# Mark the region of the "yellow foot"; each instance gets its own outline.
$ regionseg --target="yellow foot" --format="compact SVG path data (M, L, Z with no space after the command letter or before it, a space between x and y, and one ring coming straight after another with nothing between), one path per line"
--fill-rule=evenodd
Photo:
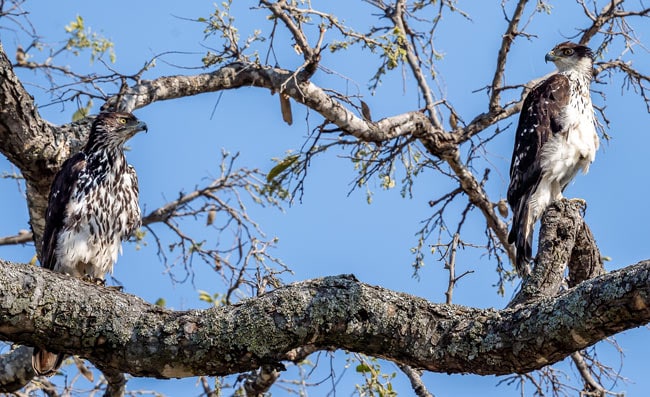
M581 215L584 217L587 207L587 201L581 198L571 198L573 199L569 199L569 201L571 204L579 206L580 208Z
M105 286L105 280L101 278L99 278L91 277L90 275L86 275L82 278L83 280L84 281L93 284L101 286Z

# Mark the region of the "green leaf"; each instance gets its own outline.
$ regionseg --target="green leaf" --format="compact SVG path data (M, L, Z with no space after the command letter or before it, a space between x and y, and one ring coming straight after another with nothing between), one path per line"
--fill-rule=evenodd
M72 120L73 122L78 121L86 117L89 113L91 109L93 104L92 100L89 100L86 106L84 107L80 107L72 116Z
M356 372L361 373L368 373L372 372L370 367L367 365L362 363L356 366Z
M201 290L198 291L199 295L199 299L206 302L210 303L214 303L214 299L213 298L208 292Z
M267 182L270 182L298 160L300 156L297 154L288 156L271 169L267 175Z

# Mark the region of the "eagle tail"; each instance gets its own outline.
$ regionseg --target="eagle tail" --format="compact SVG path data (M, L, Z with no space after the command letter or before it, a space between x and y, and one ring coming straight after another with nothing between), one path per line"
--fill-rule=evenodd
M39 348L34 348L32 359L32 366L36 374L40 376L50 376L54 375L61 366L63 361L65 357L64 354L58 353L52 353L46 350Z
M528 201L529 200L525 199L520 201L519 207L514 210L512 227L509 233L508 242L515 245L515 269L520 277L524 277L531 273L529 264L532 259L532 251L533 229L535 220L531 216Z

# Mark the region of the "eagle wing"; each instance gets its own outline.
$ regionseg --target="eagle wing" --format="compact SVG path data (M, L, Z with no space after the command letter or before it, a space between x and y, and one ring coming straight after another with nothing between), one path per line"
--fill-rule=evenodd
M86 155L82 152L75 155L64 162L60 170L56 175L51 187L45 219L45 228L43 236L41 255L41 262L43 267L51 270L55 270L56 260L55 254L58 236L64 225L67 207L80 175L85 170L86 164Z
M563 109L568 105L570 89L568 77L556 73L535 87L528 95L524 101L518 124L510 170L510 183L507 196L509 204L514 211L518 202L538 185L542 172L540 159L542 148L549 138L565 129L562 122Z
M123 237L123 240L127 240L133 233L137 229L141 226L142 222L140 208L138 203L139 191L139 187L138 178L135 170L133 166L129 165L127 167L127 172L131 179L131 183L129 188L131 189L131 194L135 201L133 206L130 208L128 208L129 218L126 232Z
M563 121L566 107L569 103L570 87L568 77L556 73L535 87L528 95L524 101L517 128L510 172L510 184L508 189L507 198L513 213L512 227L508 237L508 243L515 243L516 251L515 266L519 274L528 274L528 263L532 256L532 236L537 208L532 209L531 197L536 192L544 174L542 167L543 146L555 135L564 131Z

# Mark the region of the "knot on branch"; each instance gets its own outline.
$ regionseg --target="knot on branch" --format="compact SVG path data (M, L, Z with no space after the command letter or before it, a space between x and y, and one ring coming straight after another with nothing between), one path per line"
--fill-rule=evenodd
M605 273L600 254L592 233L582 217L587 204L581 199L568 199L564 198L551 204L544 213L541 220L537 255L535 259L535 265L531 274L523 280L521 289L507 307L513 307L543 297L554 296L559 292L565 281L564 273L568 266L568 277L566 284L569 288L573 287L584 281Z
M435 128L428 120L425 122L420 122L414 130L415 131L414 136L419 139L428 151L441 159L455 161L460 157L459 144L454 135L444 131Z

